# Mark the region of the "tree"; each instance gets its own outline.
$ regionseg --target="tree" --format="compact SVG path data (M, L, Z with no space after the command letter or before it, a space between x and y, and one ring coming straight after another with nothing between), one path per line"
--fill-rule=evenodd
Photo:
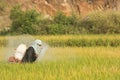
M11 31L12 33L21 34L35 34L36 33L36 29L37 23L36 25L37 21L38 14L35 10L31 10L23 11L20 9L20 6L16 6L12 8L14 9L11 10L10 19L12 20Z

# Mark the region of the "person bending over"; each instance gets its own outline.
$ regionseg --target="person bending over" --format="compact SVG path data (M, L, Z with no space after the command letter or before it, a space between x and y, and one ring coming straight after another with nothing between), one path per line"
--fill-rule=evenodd
M38 39L36 40L35 40L31 46L26 50L24 57L23 57L21 62L24 63L31 63L35 61L39 55L42 49L42 41Z
M20 63L26 51L27 47L25 44L20 44L15 50L14 56L9 57L8 61L11 62L15 62L15 63L19 62Z

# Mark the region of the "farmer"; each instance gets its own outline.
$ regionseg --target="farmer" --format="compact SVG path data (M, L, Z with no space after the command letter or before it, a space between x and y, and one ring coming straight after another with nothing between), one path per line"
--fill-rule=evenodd
M26 62L30 63L34 62L38 57L39 56L42 49L42 41L38 39L36 40L35 40L31 46L26 50L24 57L23 57L21 62L24 63L28 63Z
M7 60L10 62L21 62L22 59L25 53L27 48L25 44L21 44L16 48L14 56L11 57Z

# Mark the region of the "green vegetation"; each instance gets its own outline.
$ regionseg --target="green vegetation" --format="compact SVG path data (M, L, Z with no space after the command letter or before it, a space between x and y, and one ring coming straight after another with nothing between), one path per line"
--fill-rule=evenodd
M67 16L61 12L59 12L54 16L50 18L46 18L40 13L38 13L34 10L30 10L22 11L20 7L21 6L15 6L11 11L10 18L12 22L10 29L7 31L1 31L1 34L5 35L6 34L13 34L11 35L23 34L42 35L50 34L52 35L69 34L119 34L120 32L120 12L109 11L103 12L95 12L91 13L87 16L83 18L81 16L77 16L73 14L71 16Z
M5 11L6 5L4 0L0 0L0 15L2 15Z
M28 11L25 11L25 12L21 10L19 6L15 7L11 10L11 12L10 18L13 22L12 23L11 32L10 30L11 34L13 31L13 35L14 33L19 34L28 34L26 33L31 34L35 34L36 30L35 32L37 19L38 13L37 15L36 11L32 10Z
M35 36L33 37L38 38L46 42L50 45L45 55L41 61L30 64L20 64L8 63L3 61L4 57L4 54L7 54L6 48L7 47L2 46L2 49L0 46L0 72L1 80L14 80L12 79L19 80L34 80L32 79L37 80L68 80L66 79L73 80L118 80L120 79L120 56L119 52L120 54L119 48L120 50L120 45L119 38L120 40L120 35L59 35L54 36L50 35L44 36L46 35L43 36ZM7 42L7 38L1 36L0 39L0 44L3 45L8 44ZM108 45L109 42L109 44L113 42L116 41L112 44L115 45L117 45L117 47L110 47L113 45ZM11 36L11 40L12 38L16 38L20 36ZM78 46L85 46L83 47L76 47ZM65 42L69 43L71 44L66 44ZM80 42L80 44L76 44L79 42ZM103 44L107 44L106 46ZM95 42L98 41L98 43ZM106 42L101 42L104 41ZM60 47L63 46L65 47Z
M0 62L0 72L1 80L23 80L120 80L120 59L119 48L114 48L108 47L110 48L100 47L88 47L80 48L70 47L62 48L58 47L60 48L49 48L45 56L41 62L36 62L32 64L14 64L10 63Z
M33 36L36 38L40 39L48 44L49 46L54 47L69 47L67 46L72 47L92 47L101 46L110 47L108 46L115 47L119 47L120 45L120 35L57 35L55 36L49 35L45 36ZM0 46L3 47L1 46L5 46L7 45L9 41L7 39L7 35L6 37L2 37L1 35L0 40ZM11 36L11 39L14 38L18 39L16 38L20 36Z
M21 36L9 36L9 38L6 37L8 36L0 36L0 75L1 79L0 80L120 80L120 34L119 36L120 30L120 12L114 12L110 11L102 12L94 12L83 18L84 17L74 15L74 14L70 16L65 16L62 12L58 12L55 16L50 18L45 18L41 13L37 13L35 10L31 10L21 11L23 10L19 6L15 6L11 11L10 18L12 22L9 30L4 29L4 30L0 32L1 35L17 35L26 34L37 35L32 37L40 39L49 45L49 47L45 55L42 60L31 64L27 63L28 64L9 63L4 61L4 59L9 51L6 50L10 50L10 52L11 52L14 45L10 45L10 49L7 49L9 42L8 40L15 38L19 37ZM1 2L5 0L1 0L0 3L0 11L4 11L5 7L3 3ZM13 43L17 44L17 42L13 41ZM22 35L20 39L22 40L23 36ZM100 35L95 35L95 34L99 34ZM90 34L92 35L87 35Z

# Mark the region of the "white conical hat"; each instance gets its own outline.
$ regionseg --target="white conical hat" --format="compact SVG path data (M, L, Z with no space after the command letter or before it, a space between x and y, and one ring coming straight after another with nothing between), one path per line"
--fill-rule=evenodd
M37 39L33 42L32 46L34 49L36 54L40 54L41 50L42 46L41 48L42 44L42 41L38 39Z

